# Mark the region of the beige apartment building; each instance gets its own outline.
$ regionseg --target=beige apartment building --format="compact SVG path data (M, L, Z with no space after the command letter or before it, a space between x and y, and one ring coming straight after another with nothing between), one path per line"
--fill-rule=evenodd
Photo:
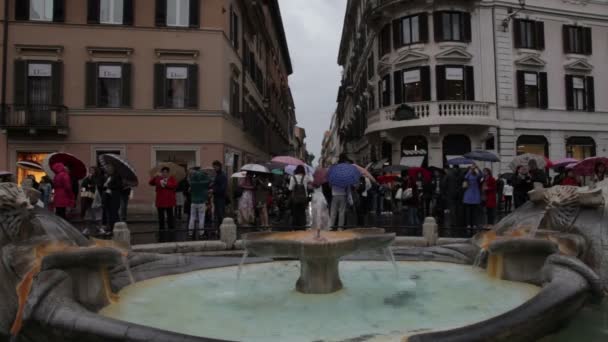
M279 7L278 0L252 1L226 0L0 0L1 35L3 39L2 98L3 108L0 120L0 170L11 170L21 179L26 173L16 168L16 162L22 160L40 161L49 153L60 151L72 153L90 165L97 165L97 155L110 152L125 156L138 171L141 185L135 190L133 205L142 209L151 208L154 192L147 184L147 172L159 162L170 161L189 167L198 166L208 167L215 160L223 161L229 174L245 163L265 160L274 154L294 154L295 109L288 82L292 68Z

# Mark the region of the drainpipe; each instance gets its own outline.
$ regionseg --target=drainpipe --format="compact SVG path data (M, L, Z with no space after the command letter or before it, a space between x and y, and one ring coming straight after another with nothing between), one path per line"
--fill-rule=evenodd
M495 143L495 147L499 156L501 154L500 139L501 124L500 115L501 109L500 111L499 86L498 63L497 53L496 18L496 5L493 5L492 10L492 23L493 41L494 57L495 71L494 69L495 77L494 83L495 89L496 115L497 115L498 126L496 132ZM499 173L502 173L502 160L499 164Z
M7 79L7 64L8 44L9 22L9 0L4 0L4 6L3 41L2 71L2 88L1 93L2 117L4 118L6 114L6 95L7 85L6 87Z

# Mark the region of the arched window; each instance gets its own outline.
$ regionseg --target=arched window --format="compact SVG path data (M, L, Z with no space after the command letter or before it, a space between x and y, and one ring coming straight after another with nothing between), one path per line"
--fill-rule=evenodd
M540 155L547 157L549 156L549 145L547 140L544 136L528 135L523 135L518 138L517 143L517 155L528 153Z
M581 160L590 157L596 156L596 144L593 138L587 137L569 137L566 141L566 151L567 157L574 158Z
M443 140L443 152L444 156L454 156L459 157L471 151L471 141L469 137L465 135L447 135Z
M427 139L423 136L408 136L403 139L401 145L401 149L404 151L419 151L421 150L428 151L428 144Z

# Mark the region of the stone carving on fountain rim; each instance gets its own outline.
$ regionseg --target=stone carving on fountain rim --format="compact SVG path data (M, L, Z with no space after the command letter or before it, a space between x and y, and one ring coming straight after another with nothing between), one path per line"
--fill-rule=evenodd
M9 242L15 241L19 238L20 232L20 228L27 215L27 210L32 208L24 191L15 184L13 183L0 183L0 246ZM3 240L8 238L8 241Z
M529 192L530 200L538 204L545 203L545 212L543 220L544 226L553 230L562 231L569 231L573 226L579 214L582 207L600 208L606 204L602 192L602 188L589 189L572 186L555 186L550 188L538 188Z

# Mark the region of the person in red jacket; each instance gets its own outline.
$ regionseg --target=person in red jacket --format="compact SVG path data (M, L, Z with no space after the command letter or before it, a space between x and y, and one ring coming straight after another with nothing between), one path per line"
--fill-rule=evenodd
M573 170L568 170L567 175L561 182L560 185L565 186L580 186L580 182L577 179L575 175Z
M56 163L51 167L55 174L53 181L54 197L54 203L56 215L66 220L66 209L74 207L75 203L75 199L72 187L72 182L69 174L64 165L60 163Z
M173 240L173 232L169 232L165 231L165 222L170 231L174 231L175 227L174 208L176 205L176 194L177 182L175 178L169 175L170 171L168 167L164 167L158 175L149 180L149 184L156 187L156 204L159 220L159 226L160 242L168 242Z
M494 226L495 222L497 203L497 184L496 179L493 177L491 169L485 168L483 172L484 174L484 180L482 185L482 189L485 194L485 203L487 219L487 226Z

